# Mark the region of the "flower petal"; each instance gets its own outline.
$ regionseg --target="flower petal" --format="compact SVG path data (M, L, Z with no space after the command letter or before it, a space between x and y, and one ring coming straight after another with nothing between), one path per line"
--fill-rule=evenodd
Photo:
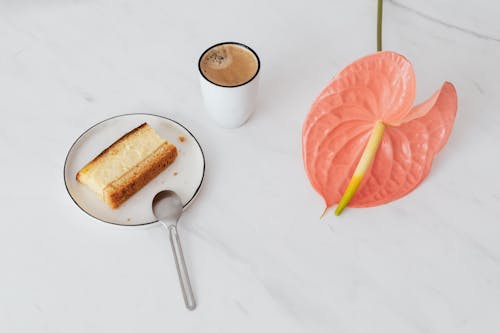
M354 62L343 69L321 93L317 100L320 100L326 96L349 92L354 95L353 99L359 106L363 106L372 114L371 119L374 121L381 120L387 123L395 123L405 116L412 107L415 97L415 92L416 88L415 77L412 65L405 57L397 53L389 51L384 51L366 56ZM344 99L347 103L349 100Z
M341 102L342 98L340 94L328 96L316 102L303 128L303 155L305 167L310 181L313 186L325 199L332 197L331 193L340 193L344 189L337 188L326 188L327 178L346 178L358 162L348 154L355 152L355 154L361 153L368 139L370 131L373 126L366 116L366 112L353 103L345 104Z
M429 173L432 165L432 161L448 140L455 118L457 107L457 100L455 88L451 83L445 82L440 90L425 102L417 106L410 112L409 117L423 115L400 125L399 127L387 126L383 141L375 158L371 168L365 176L367 182L361 184L360 188L349 205L353 207L362 207L375 206L393 201L409 193L421 183Z

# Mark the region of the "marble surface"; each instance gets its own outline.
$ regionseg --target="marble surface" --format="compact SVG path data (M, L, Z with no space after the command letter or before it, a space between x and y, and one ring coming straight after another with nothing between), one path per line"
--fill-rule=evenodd
M417 101L429 96L447 79L457 85L459 108L454 131L427 179L417 190L397 202L371 209L348 209L339 219L331 213L319 221L323 203L307 181L301 161L301 126L312 100L336 72L351 61L375 50L376 1L190 1L82 1L0 1L0 144L1 185L0 262L0 332L486 332L500 332L500 147L500 41L499 4L493 1L411 0L386 1L384 15L384 47L405 54L414 64L417 77ZM180 231L199 307L191 313L184 309L167 234L160 228L133 229L117 227L94 221L75 206L65 191L62 174L64 158L73 141L89 126L112 115L144 111L172 117L190 128L203 145L207 160L206 181L197 200L184 215ZM233 39L249 44L259 53L263 63L259 109L245 126L236 130L217 129L202 109L196 65L199 54L212 43Z

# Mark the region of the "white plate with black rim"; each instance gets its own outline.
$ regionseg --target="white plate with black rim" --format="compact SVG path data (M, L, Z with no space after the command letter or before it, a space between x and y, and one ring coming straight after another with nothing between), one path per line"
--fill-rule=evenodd
M199 191L204 177L205 161L201 146L193 135L187 128L175 121L158 115L137 113L121 115L107 119L98 123L87 130L74 142L67 155L64 166L64 179L67 191L78 207L91 216L101 221L113 224L134 226L150 224L157 221L152 212L152 200L157 193L163 190L173 190L180 196L185 209L192 203ZM178 155L174 162L144 187L116 209L112 209L108 206L92 191L76 180L76 175L81 168L106 148L126 133L144 123L147 123L162 137L177 147Z

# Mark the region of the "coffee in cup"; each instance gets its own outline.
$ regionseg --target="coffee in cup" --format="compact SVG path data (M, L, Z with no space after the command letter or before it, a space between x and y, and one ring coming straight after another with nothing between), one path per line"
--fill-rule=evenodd
M226 87L233 87L241 85L253 79L257 73L259 65L256 55L247 47L240 44L232 43L226 43L214 46L206 51L203 55L200 62L200 69L205 78L218 85Z

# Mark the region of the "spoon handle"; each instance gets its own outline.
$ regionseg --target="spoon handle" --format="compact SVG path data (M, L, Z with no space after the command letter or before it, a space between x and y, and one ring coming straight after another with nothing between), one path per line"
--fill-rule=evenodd
M186 307L190 310L194 310L196 308L196 304L189 278L184 258L180 241L176 226L172 225L168 227L170 239L177 270L180 283Z

